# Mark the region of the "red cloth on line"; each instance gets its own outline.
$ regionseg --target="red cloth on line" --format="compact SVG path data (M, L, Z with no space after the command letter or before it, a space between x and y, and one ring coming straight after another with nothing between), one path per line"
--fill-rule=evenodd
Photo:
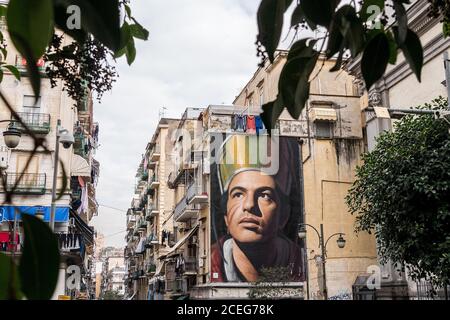
M253 116L247 116L247 132L256 132L256 124L255 117Z

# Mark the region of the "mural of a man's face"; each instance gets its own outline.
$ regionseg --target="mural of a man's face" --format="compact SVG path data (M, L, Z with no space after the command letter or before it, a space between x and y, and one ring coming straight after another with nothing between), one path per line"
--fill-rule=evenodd
M279 212L280 208L279 198L276 191L276 184L274 178L256 171L245 171L236 175L229 184L228 193L228 198L225 218L225 222L231 236L240 243L264 242L275 237L280 226L280 216Z

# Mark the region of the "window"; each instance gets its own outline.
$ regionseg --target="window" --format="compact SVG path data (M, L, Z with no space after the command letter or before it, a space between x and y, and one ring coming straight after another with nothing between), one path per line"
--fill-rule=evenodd
M259 90L259 105L262 106L263 106L264 102L264 92L263 87L260 87Z
M321 139L332 139L333 135L333 122L327 121L316 121L315 124L315 137Z
M41 103L41 99L40 96L36 103L35 104L35 100L34 95L24 95L23 100L23 111L27 113L39 113L40 111Z

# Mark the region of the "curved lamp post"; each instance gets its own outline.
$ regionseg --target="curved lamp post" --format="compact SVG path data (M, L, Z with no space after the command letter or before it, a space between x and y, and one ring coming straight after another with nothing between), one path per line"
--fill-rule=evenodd
M330 239L336 236L340 236L336 241L339 248L345 248L346 240L342 237L346 234L342 233L335 233L328 237L326 241L324 239L323 224L320 224L320 233L314 226L304 223L299 224L298 235L300 239L306 239L306 226L311 227L316 233L319 239L319 248L321 248L321 261L323 268L323 295L325 300L327 300L328 296L326 280L326 247Z
M10 125L9 125L7 130L3 132L4 139L5 143L8 148L13 149L17 147L20 141L21 136L21 132L15 127L15 122L10 120L0 120L0 123L9 122L10 122Z

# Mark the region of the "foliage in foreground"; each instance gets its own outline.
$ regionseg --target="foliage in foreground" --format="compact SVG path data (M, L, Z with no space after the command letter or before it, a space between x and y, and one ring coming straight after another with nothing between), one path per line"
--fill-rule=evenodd
M317 76L312 74L320 54L324 54L327 60L333 59L337 62L330 72L340 71L348 55L353 59L361 58L361 72L368 91L383 76L389 64L395 65L400 50L420 83L422 69L424 62L423 48L419 37L409 26L410 21L407 12L407 6L412 2L408 0L367 0L353 1L331 0L261 0L257 15L259 32L257 38L257 53L262 59L261 67L267 58L272 64L281 38L285 14L292 5L296 6L290 18L290 27L300 39L291 46L278 83L278 95L276 99L267 103L263 107L262 119L267 128L274 128L277 120L285 107L293 118L298 119L309 97L311 79ZM448 0L430 0L429 15L435 19L440 19L444 36L450 35L450 6ZM325 35L315 40L311 37L311 31L319 31Z
M363 156L363 165L357 169L357 179L350 191L346 200L352 214L356 214L356 231L375 231L378 242L380 255L385 263L388 259L405 263L413 279L427 278L437 285L449 284L450 274L450 124L443 119L437 119L432 115L421 115L419 116L406 116L396 124L393 132L385 132L377 140L376 148ZM441 110L447 108L447 100L439 97L420 109Z

